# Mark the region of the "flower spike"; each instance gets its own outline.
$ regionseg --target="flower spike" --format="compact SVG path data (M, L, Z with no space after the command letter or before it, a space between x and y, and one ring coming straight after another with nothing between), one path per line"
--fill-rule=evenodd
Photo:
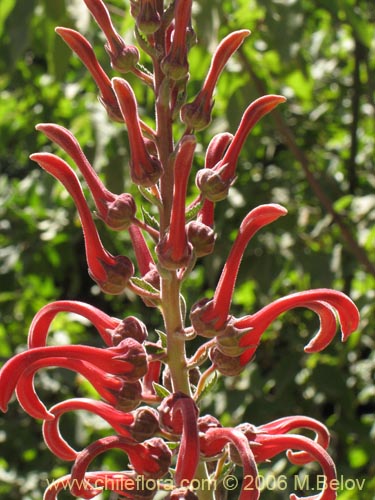
M56 156L49 153L37 153L31 155L30 159L36 162L44 169L60 181L66 188L74 200L78 210L83 230L85 243L86 253L90 276L96 281L98 285L105 293L114 294L118 294L122 293L134 271L133 263L126 256L113 256L105 250L100 240L94 223L77 176L67 163Z
M229 58L236 52L243 42L246 37L250 35L250 31L245 29L231 33L222 40L218 46L213 56L209 70L201 90L194 100L190 103L185 104L181 109L181 120L189 127L198 131L207 127L211 121L211 113L213 106L213 95L216 84Z
M127 127L129 138L129 143L131 155L130 166L130 172L132 180L135 184L145 187L151 187L155 185L162 173L162 167L159 160L148 153L143 136L142 137L140 122L138 114L136 98L134 93L128 82L120 78L113 78L112 83L123 118Z
M105 49L110 57L112 68L121 72L126 72L131 71L135 67L139 60L139 51L135 46L127 45L122 38L116 31L113 25L107 8L101 0L84 0L85 3L95 20L102 30L106 38L107 42L105 45Z
M117 102L112 90L110 80L98 61L91 45L85 37L78 32L72 29L62 27L58 27L54 30L64 41L78 56L91 74L100 91L99 99L107 111L110 117L116 121L122 121L121 113L120 113Z

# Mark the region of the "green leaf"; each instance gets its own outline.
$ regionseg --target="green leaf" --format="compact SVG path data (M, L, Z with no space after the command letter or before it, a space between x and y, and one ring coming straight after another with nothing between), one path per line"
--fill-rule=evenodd
M159 223L155 217L153 216L142 206L141 208L144 221L147 224L154 229L159 230Z
M191 208L192 209L187 210L185 214L186 221L188 222L193 219L195 219L198 213L202 207L204 202L203 200L202 200Z
M202 398L206 395L211 392L211 391L215 385L218 379L218 376L216 371L214 371L213 375L207 379L205 384L197 399L197 402L201 401Z
M171 394L166 388L159 384L155 382L153 382L153 386L156 393L159 397L163 398L167 397Z
M166 333L165 333L160 330L156 329L155 331L159 337L162 347L165 348L167 347L167 337Z
M132 283L143 290L144 290L151 293L159 294L159 290L158 290L151 285L150 283L143 279L138 277L133 276L130 280Z

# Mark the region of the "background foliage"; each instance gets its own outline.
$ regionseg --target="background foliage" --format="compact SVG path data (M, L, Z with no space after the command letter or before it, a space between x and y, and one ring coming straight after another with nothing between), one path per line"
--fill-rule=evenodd
M317 327L316 318L301 309L287 314L268 330L255 360L241 378L220 380L206 402L207 410L217 413L226 425L249 421L257 425L282 416L302 413L322 420L332 429L332 451L340 477L366 479L363 491L339 489L339 500L372 499L375 493L375 354L374 345L375 243L374 104L375 78L375 4L370 0L198 0L193 8L199 44L192 49L189 95L194 96L208 68L213 48L232 29L250 28L252 34L219 81L213 125L199 135L201 156L196 160L198 166L212 134L224 130L234 131L247 104L263 93L282 93L289 101L255 128L241 155L239 179L228 200L218 205L216 255L205 259L186 285L189 305L214 286L239 224L246 212L260 203L277 202L287 207L290 214L262 232L249 247L244 260L234 301L237 314L249 313L284 294L312 287L333 287L349 293L362 311L361 329L344 346L338 340L323 353L306 356L302 349ZM159 321L130 296L120 299L100 296L87 275L82 237L75 209L65 190L27 158L33 151L54 149L33 129L38 122L56 122L71 129L112 191L131 190L126 171L127 141L122 125L110 124L97 102L95 88L85 70L52 30L57 25L77 27L91 40L100 59L111 74L98 32L80 0L1 0L0 13L0 355L2 362L25 346L27 330L34 314L47 302L63 298L85 300L119 317L134 313L154 328ZM40 499L45 482L68 471L65 463L54 461L41 442L41 428L13 403L6 415L0 415L0 497L10 499ZM38 390L51 404L71 395L85 394L85 384L62 369L40 375ZM53 322L52 342L63 343L68 339L98 343L94 330L77 318L61 315ZM102 424L83 414L65 421L64 433L79 446L106 430ZM108 1L119 31L132 37L128 4L122 0ZM116 239L102 226L98 227L109 251L129 253L126 234ZM143 115L152 118L152 97L133 81ZM283 457L264 468L264 472L298 474ZM287 499L292 489L292 481L286 491L265 491L262 499ZM104 458L107 467L116 467L116 454Z

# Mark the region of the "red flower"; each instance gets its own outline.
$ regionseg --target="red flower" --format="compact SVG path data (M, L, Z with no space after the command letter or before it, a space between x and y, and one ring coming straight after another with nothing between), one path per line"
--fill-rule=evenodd
M242 44L244 39L250 34L250 30L240 30L232 33L225 37L217 47L213 56L209 70L201 90L193 102L184 105L181 109L181 120L189 127L198 131L207 127L211 121L211 112L214 104L213 97L213 93L217 82L228 60Z
M71 411L84 410L89 411L101 417L109 423L118 434L131 440L134 439L128 427L134 422L134 415L117 410L109 404L101 401L96 401L85 398L76 398L64 401L53 406L49 411L55 418L52 420L45 420L43 423L43 437L45 442L48 447L55 455L63 460L71 461L76 459L78 452L73 449L64 439L61 435L59 428L60 417L67 412Z
M90 276L96 281L98 285L105 293L114 294L119 294L123 292L134 272L134 268L130 260L124 256L113 256L105 250L100 240L88 206L78 179L76 175L66 162L56 156L49 153L38 153L30 156L32 160L37 162L40 166L56 178L62 182L74 200L78 210L83 230L85 243L86 253Z
M33 379L35 372L44 367L59 366L74 370L82 374L95 384L106 387L107 381L118 392L123 385L115 379L111 380L110 375L116 375L124 377L130 380L134 380L134 376L141 378L147 371L147 365L146 354L143 347L133 339L125 339L118 346L104 349L82 345L36 347L18 354L5 363L0 372L0 407L5 413L9 401L17 386L17 395L21 405L27 407L26 411L37 418L52 418L38 398L33 388ZM109 396L113 401L113 392L109 391ZM118 401L115 396L114 401Z
M286 209L276 204L258 206L249 213L242 222L236 239L223 269L212 300L197 304L192 308L191 317L192 323L198 333L204 335L205 328L210 329L217 332L224 328L228 318L230 306L236 279L240 264L246 247L249 241L255 234L258 230L282 216L286 214Z
M342 340L345 341L351 333L355 331L358 327L360 318L359 313L357 308L351 299L341 292L327 289L318 289L301 292L298 292L279 299L266 306L256 313L234 321L233 324L238 330L245 329L249 331L243 335L239 341L239 346L247 349L241 357L241 364L246 364L253 355L256 349L262 335L267 328L279 315L288 310L297 307L305 307L312 310L318 314L320 321L320 329L314 337L305 348L305 352L317 352L322 350L330 344L337 330L335 311L337 311L342 330Z
M187 37L189 27L191 19L191 14L192 0L175 0L174 19L175 23L171 46L169 51L161 63L161 67L165 75L166 75L171 79L177 81L182 80L188 76L189 68L187 57L188 48Z
M182 434L178 454L176 467L175 478L177 486L180 486L182 481L185 486L193 479L199 462L199 447L198 426L197 422L198 414L198 409L193 399L181 392L176 392L164 399L158 410L159 410L161 427L175 434Z
M126 72L131 71L135 67L139 60L139 50L134 46L125 44L124 40L116 31L113 25L107 8L101 0L83 0L105 35L107 41L105 48L110 57L112 68L121 72Z
M99 217L112 229L117 230L127 229L135 220L136 206L133 198L130 194L126 193L118 195L114 194L105 188L99 177L86 157L74 135L68 130L61 126L53 124L37 124L36 129L43 132L46 136L58 145L72 158L82 174L89 188L95 202Z
M110 117L117 121L122 121L121 113L120 113L117 101L115 97L112 89L110 80L98 61L91 45L83 35L72 29L61 27L55 28L55 30L65 42L78 56L91 74L100 91L99 99L107 111Z
M159 259L163 267L170 270L186 267L190 263L192 251L192 246L188 241L185 223L185 207L187 187L190 172L192 165L196 143L194 136L184 136L179 145L174 161L174 174L173 197L173 202L169 227L167 233L163 236L156 249Z
M49 328L56 315L60 312L66 312L78 314L86 318L91 321L100 334L107 347L113 345L112 338L110 331L116 328L121 322L119 319L111 317L106 314L99 309L93 306L83 302L66 300L61 300L50 303L40 309L34 317L29 329L28 338L28 344L29 348L40 347L45 346Z
M129 84L124 80L120 78L113 78L112 82L114 91L124 120L128 130L130 151L131 155L130 166L130 172L132 180L135 184L145 187L151 187L156 184L162 173L162 168L159 160L148 153L141 131L141 127L137 109L137 102L133 91Z

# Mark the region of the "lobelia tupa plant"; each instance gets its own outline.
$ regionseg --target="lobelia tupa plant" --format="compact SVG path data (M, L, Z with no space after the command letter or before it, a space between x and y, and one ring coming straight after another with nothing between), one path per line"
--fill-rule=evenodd
M325 481L322 491L306 498L317 500L336 499L334 462L327 451L330 437L327 428L317 420L304 416L285 416L257 427L249 423L230 428L223 427L215 416L200 413L199 400L209 387L213 372L235 377L251 362L264 332L275 319L292 308L304 307L319 315L320 329L304 349L308 353L321 351L333 341L339 321L344 341L358 327L359 315L355 304L343 293L328 289L314 289L279 298L257 312L238 318L231 314L231 304L238 272L245 249L257 232L288 212L279 204L265 204L251 209L242 222L212 297L198 300L187 315L181 287L199 258L213 253L215 245L214 215L216 203L225 199L236 178L240 151L254 124L286 99L278 95L266 95L252 102L245 111L235 133L220 133L213 137L206 151L204 168L198 169L195 179L198 194L192 204L186 202L197 143L196 133L210 125L215 86L228 60L251 33L247 30L235 31L223 39L214 53L208 73L198 94L186 103L189 74L188 52L196 40L191 20L192 0L175 0L165 6L163 0L131 0L131 14L135 21L135 32L139 45L152 64L152 73L139 64L139 49L127 44L114 28L107 8L101 0L83 0L106 38L106 48L113 70L139 79L155 96L155 128L147 125L140 115L135 95L128 81L121 77L109 78L99 63L89 42L75 30L59 27L55 31L77 55L93 76L99 91L99 98L110 118L125 125L129 139L131 180L158 217L141 219L137 216L141 202L128 193L114 194L105 187L71 132L58 124L43 123L36 127L69 156L86 182L95 203L96 215L113 231L128 231L136 259L137 270L127 256L113 255L104 248L77 175L67 163L54 154L43 152L30 155L32 159L63 184L76 204L82 226L89 274L104 293L118 295L129 289L160 315L160 340L154 343L149 339L147 326L135 317L115 318L88 304L76 301L62 300L48 304L37 313L29 330L28 349L12 357L0 370L0 407L5 413L14 391L21 406L33 417L43 421L43 437L48 448L60 459L72 462L71 473L48 485L43 499L52 500L67 486L73 496L86 499L94 498L104 490L112 491L115 498L153 498L160 490L169 499L217 499L225 497L226 474L235 466L243 468L243 478L239 499L255 500L260 497L257 465L285 451L290 462L299 466L316 461L321 466ZM98 393L99 399L73 398L47 408L39 398L34 387L34 375L45 367L64 367L87 378ZM92 322L102 339L103 348L80 345L53 346L47 344L50 324L59 312L77 313ZM71 447L59 430L60 419L65 413L83 409L101 417L113 428L113 435L101 438L79 451ZM89 470L91 462L99 455L115 448L127 455L128 471ZM202 340L193 356L186 356L186 344L195 338ZM314 432L314 439L301 434L297 430Z

